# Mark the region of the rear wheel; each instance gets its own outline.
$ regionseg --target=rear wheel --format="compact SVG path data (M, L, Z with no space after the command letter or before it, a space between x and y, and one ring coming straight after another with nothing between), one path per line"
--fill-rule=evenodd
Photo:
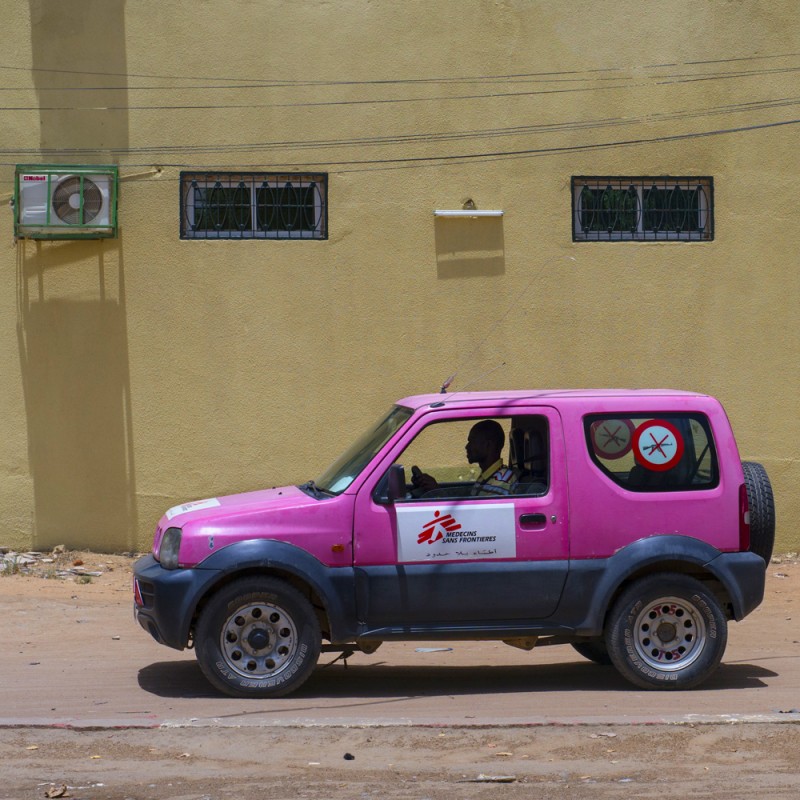
M715 671L724 653L727 641L727 620L716 597L697 579L678 573L660 573L640 579L622 594L612 609L607 626L606 641L611 660L621 675L634 684L644 689L687 689L699 685Z
M774 499L771 485L765 469L761 464L753 462L742 462L749 508L751 551L762 557L767 564L770 560L773 552L775 533L775 514Z
M245 578L230 584L212 597L200 617L195 636L196 655L203 673L216 688L229 695L243 697L279 697L294 691L309 677L315 666L320 653L321 637L319 625L311 604L299 591L279 578Z

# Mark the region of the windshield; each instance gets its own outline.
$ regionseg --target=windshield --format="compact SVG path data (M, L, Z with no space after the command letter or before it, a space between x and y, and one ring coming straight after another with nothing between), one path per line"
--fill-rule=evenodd
M362 470L372 459L398 429L403 426L413 413L412 409L400 406L394 406L387 415L383 416L333 463L314 483L320 489L337 495L345 491Z

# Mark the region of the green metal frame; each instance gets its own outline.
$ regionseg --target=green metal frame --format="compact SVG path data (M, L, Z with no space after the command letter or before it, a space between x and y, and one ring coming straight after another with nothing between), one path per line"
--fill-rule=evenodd
M119 170L117 165L24 164L16 166L14 189L14 237L50 240L116 238L118 229L117 212ZM46 223L32 225L21 222L20 185L20 176L31 173L47 175L48 192L46 196L51 197L50 187L54 178L70 175L78 176L81 180L90 175L109 175L112 179L110 183L109 210L109 222L106 226L89 223L55 224L50 223L51 203L47 204ZM81 219L83 215L83 191L81 191Z

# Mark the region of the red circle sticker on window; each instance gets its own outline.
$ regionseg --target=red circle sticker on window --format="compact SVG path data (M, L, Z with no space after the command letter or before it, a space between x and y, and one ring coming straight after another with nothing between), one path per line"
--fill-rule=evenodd
M590 430L593 445L595 452L599 457L610 460L618 459L630 452L632 445L632 439L635 429L633 423L627 419L609 419L592 423Z
M635 459L641 466L654 471L667 471L678 464L684 452L684 442L680 432L673 424L664 420L651 420L638 427L633 436L633 446Z

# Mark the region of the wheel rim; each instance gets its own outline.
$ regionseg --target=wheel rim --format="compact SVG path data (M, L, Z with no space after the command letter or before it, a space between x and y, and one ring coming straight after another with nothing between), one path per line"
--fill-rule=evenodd
M634 644L639 657L649 666L660 671L673 672L684 669L696 661L702 653L706 638L706 628L704 618L696 607L685 599L673 597L663 597L649 604L640 612L636 619L634 629Z
M241 607L228 617L222 629L220 640L221 651L228 667L238 674L253 679L261 679L277 675L290 665L295 655L298 645L297 631L294 622L284 609L271 603L253 603Z

